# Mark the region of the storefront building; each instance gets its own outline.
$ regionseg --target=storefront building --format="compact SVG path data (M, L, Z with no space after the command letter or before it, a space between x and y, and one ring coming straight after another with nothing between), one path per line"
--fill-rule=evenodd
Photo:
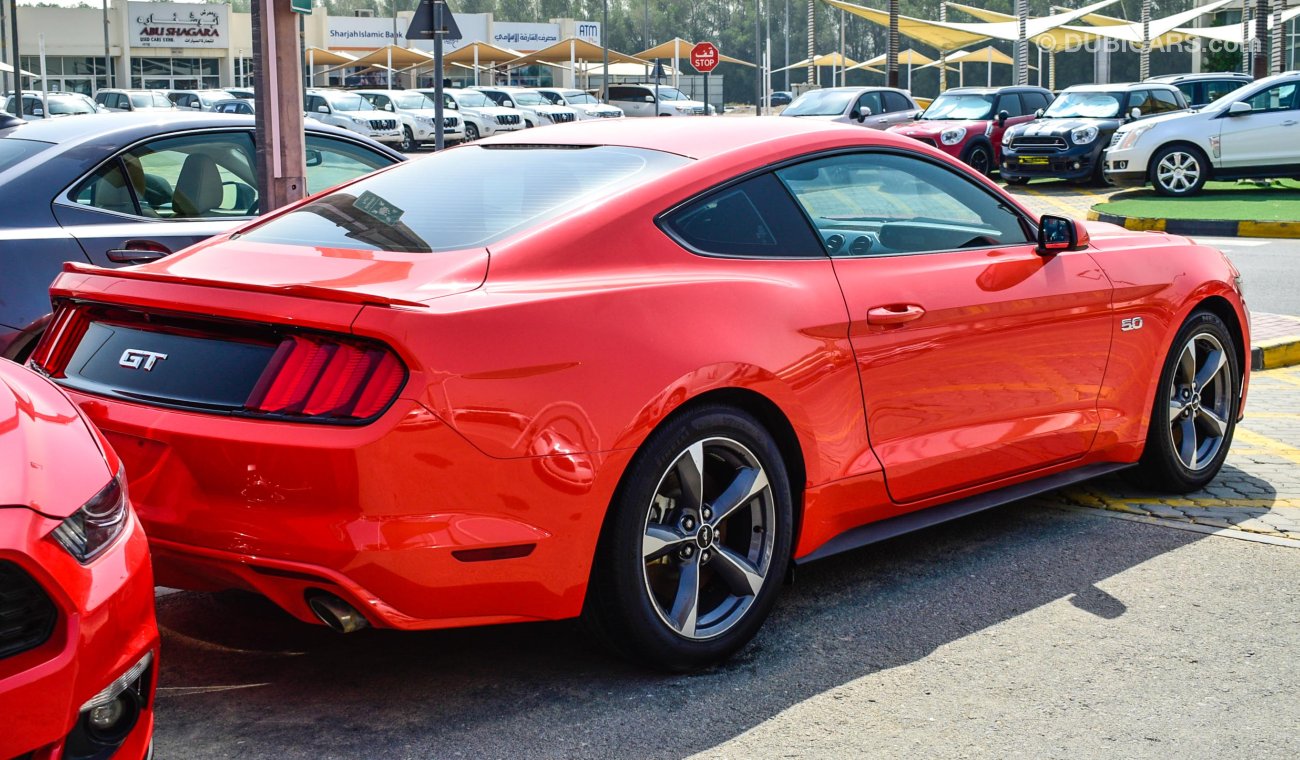
M93 94L99 87L122 87L160 89L195 89L252 85L252 31L250 14L233 12L228 4L110 1L106 14L100 7L75 8L19 6L21 69L44 76L49 89ZM358 57L390 44L408 46L404 34L412 16L408 11L393 17L330 16L321 8L302 19L305 47L316 47ZM473 41L485 41L527 54L572 36L599 43L600 23L558 18L546 23L495 21L492 14L454 14L463 39L446 43L448 52ZM343 82L350 71L315 67L319 84ZM413 47L432 50L432 42L418 41ZM24 86L40 88L39 79L27 81ZM8 48L2 59L13 61ZM3 84L12 90L11 78ZM413 74L404 81L414 84Z

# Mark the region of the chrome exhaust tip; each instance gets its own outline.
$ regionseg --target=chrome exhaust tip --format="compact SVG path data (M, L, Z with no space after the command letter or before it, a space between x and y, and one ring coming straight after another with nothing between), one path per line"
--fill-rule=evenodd
M323 623L333 630L340 633L351 633L369 627L369 622L357 609L336 595L318 590L307 592L306 601L313 614Z

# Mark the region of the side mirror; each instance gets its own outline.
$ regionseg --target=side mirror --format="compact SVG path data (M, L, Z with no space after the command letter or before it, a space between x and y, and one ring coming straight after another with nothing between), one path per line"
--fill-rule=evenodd
M1130 110L1129 117L1132 120L1136 120L1142 116L1142 112L1141 108L1135 106Z
M1253 106L1249 103L1242 101L1232 102L1227 112L1227 115L1232 116L1236 116L1246 114L1253 111Z
M919 120L922 118L924 111L918 110L913 113L911 117L912 120Z
M313 167L321 165L323 162L323 153L319 150L310 148L305 150L305 162L307 167Z
M44 117L44 109L37 107L38 108L33 108L31 112L33 116L37 116Z
M1061 251L1074 250L1088 245L1090 238L1084 226L1080 223L1068 218L1044 214L1040 219L1038 230L1037 251L1038 255L1052 255Z
M997 115L997 122L999 127L1003 127L1010 116L1008 110L1000 110Z
M328 106L322 105L317 107L317 111L320 113L324 113L328 114L330 112Z
M195 109L201 109L201 103L197 101L191 103L189 107Z
M503 107L512 108L514 107L514 102L508 99L503 99L501 104Z
M869 107L865 107L858 110L856 118L860 123L865 121L868 117L872 115L872 111Z
M656 98L652 95L645 95L644 98L644 102L649 103L654 103Z
M385 104L383 111L384 110L388 112L393 112L394 108L392 104Z
M1041 118L1045 112L1046 109L1040 108L1035 111L1034 118Z

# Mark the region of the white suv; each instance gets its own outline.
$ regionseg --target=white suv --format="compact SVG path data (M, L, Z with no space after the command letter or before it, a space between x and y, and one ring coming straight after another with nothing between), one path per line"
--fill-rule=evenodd
M395 114L378 110L366 99L357 93L330 89L308 89L305 94L305 110L307 115L323 123L349 130L391 146L402 144L403 132Z
M526 127L544 126L554 124L574 122L579 118L575 109L560 105L555 105L535 91L511 87L492 87L483 86L471 88L481 92L499 106L517 109L523 114Z
M620 118L624 116L624 112L619 108L601 103L598 99L583 90L558 88L536 88L535 91L555 105L567 106L576 111L579 120L584 120L600 118Z
M22 118L27 121L49 118L95 113L106 111L87 96L73 92L58 92L52 91L48 93L48 103L43 92L24 91L22 95ZM10 94L6 99L1 110L5 113L14 114L14 95Z
M1150 183L1161 196L1186 196L1198 193L1208 179L1225 180L1248 178L1300 177L1300 70L1261 79L1228 94L1197 111L1173 113L1122 126L1115 132L1105 156L1105 178L1118 185L1138 186Z
M525 128L525 120L522 112L516 109L498 106L482 92L473 90L449 88L444 90L444 106L458 112L464 124L465 140L470 141L500 132L516 131ZM434 89L419 90L431 98L435 96Z
M608 101L622 110L630 117L702 115L706 114L706 107L704 103L692 100L678 89L665 85L656 87L652 84L618 85L610 84ZM707 114L715 114L715 109L711 106L707 106Z
M400 148L404 152L412 152L418 149L422 143L435 141L436 109L432 98L418 91L404 90L355 90L379 110L395 114L401 122L403 137ZM444 143L449 146L464 141L465 133L460 119L452 110L444 109L443 119L444 129Z

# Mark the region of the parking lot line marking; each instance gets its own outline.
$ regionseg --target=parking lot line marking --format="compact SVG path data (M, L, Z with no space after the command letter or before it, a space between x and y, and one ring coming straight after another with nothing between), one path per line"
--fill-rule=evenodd
M1054 196L1035 190L1029 189L1027 192L1046 201L1057 208L1065 212L1070 218L1074 218L1079 213L1079 209L1073 207L1057 200Z
M1300 419L1300 413L1288 412L1247 412L1247 419Z
M1287 443L1270 438L1238 426L1235 432L1235 437L1253 448L1260 449L1269 454L1283 458L1300 465L1300 449Z
M1270 373L1264 377L1271 380L1277 380L1290 385L1300 386L1300 376L1293 373Z

